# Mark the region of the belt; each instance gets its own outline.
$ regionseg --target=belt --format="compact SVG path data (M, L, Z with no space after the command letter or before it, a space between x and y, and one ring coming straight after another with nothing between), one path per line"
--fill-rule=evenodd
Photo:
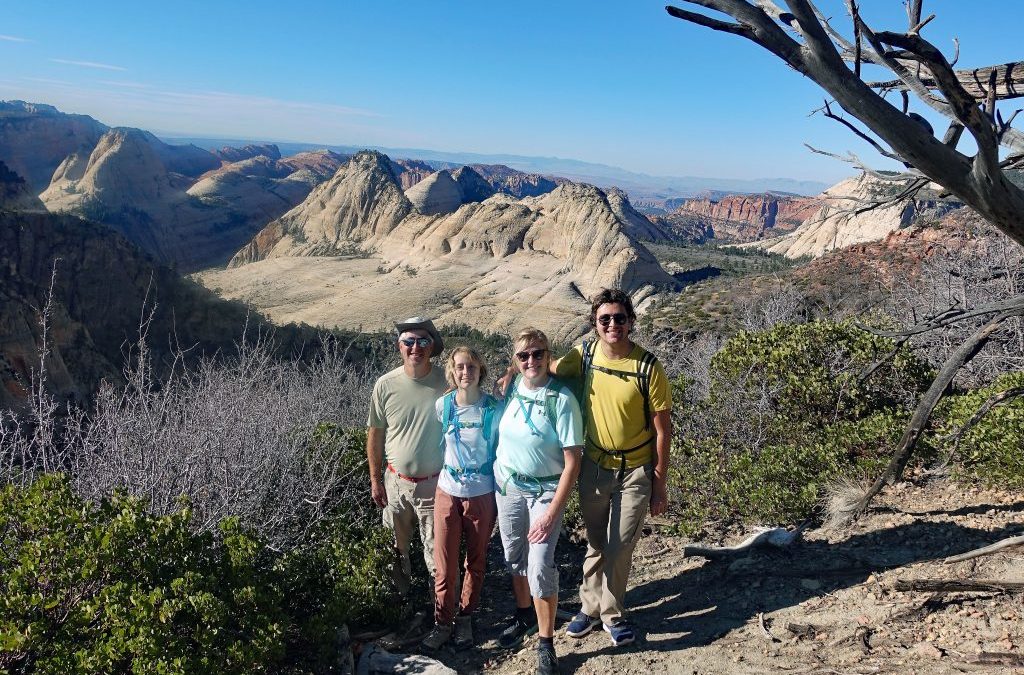
M605 455L620 457L620 466L617 474L618 480L622 480L626 470L626 454L642 449L653 441L655 437L653 435L644 442L631 448L622 450L608 449L599 446L591 440L590 445L600 452L602 457ZM599 466L601 462L596 462Z
M418 477L405 475L399 472L389 463L388 463L386 468L400 478L413 483L418 483L438 477L440 472L435 473L429 476Z

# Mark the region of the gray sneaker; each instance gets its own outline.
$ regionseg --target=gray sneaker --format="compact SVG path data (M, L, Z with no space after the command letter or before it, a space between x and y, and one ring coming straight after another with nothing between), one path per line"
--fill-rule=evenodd
M465 647L474 644L472 621L472 617L468 615L457 615L455 618L454 635L453 644L457 647Z
M435 625L429 634L422 640L421 645L424 649L433 651L438 649L448 641L452 637L453 629L453 625Z
M539 645L537 653L537 664L536 675L558 675L560 672L558 661L554 650L551 646Z

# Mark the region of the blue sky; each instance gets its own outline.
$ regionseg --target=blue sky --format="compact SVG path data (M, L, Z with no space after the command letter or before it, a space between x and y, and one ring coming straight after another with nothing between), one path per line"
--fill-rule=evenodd
M204 2L144 3L134 2L9 2L0 31L0 98L50 103L67 112L87 113L103 122L187 135L566 157L609 164L650 174L752 178L781 176L830 182L852 173L848 165L810 153L802 143L841 153L850 150L881 167L870 149L835 123L809 114L824 101L818 88L753 43L669 18L660 2L309 2ZM999 0L925 0L925 12L939 15L922 33L951 55L953 35L961 40L960 68L1024 59L1015 34L1024 23L1024 3ZM861 0L876 29L906 29L902 3L895 0ZM844 30L849 23L840 4L822 2Z

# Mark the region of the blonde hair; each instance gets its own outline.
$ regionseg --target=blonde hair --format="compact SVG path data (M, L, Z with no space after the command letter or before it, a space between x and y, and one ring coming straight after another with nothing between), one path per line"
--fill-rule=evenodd
M513 342L513 354L518 350L518 346L527 344L531 342L540 342L545 350L550 350L550 345L547 336L539 329L532 327L528 327L521 330Z
M466 354L477 366L479 370L479 374L478 385L482 385L487 375L487 368L482 357L478 351L471 347L467 346L458 346L451 351L445 365L445 372L446 380L452 388L457 388L455 377L455 357L459 354Z

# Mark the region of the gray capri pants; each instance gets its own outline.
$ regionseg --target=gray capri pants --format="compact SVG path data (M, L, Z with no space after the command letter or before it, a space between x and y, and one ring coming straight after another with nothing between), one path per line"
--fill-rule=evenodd
M534 598L546 598L557 594L559 589L559 574L554 562L555 550L562 524L562 513L558 514L547 540L538 544L530 543L527 538L532 522L545 513L555 494L555 490L522 489L510 480L505 487L505 494L495 493L497 505L499 529L505 554L506 565L511 574L527 577L531 594Z

